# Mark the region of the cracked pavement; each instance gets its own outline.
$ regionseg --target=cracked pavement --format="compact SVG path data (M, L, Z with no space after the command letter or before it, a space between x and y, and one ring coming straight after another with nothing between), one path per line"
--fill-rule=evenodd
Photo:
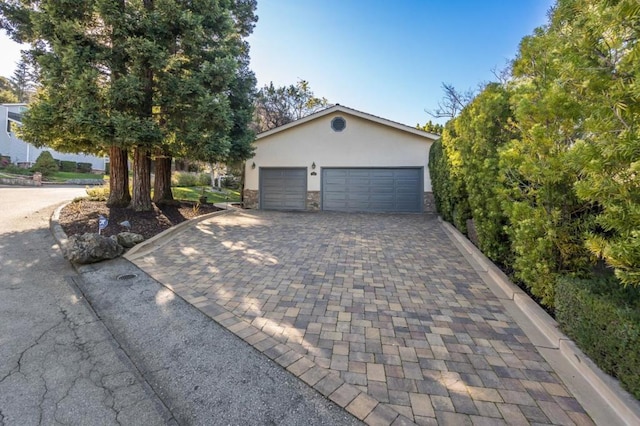
M78 290L74 281L81 279L62 255L50 233L48 224L53 205L83 194L85 188L0 188L0 195L4 204L0 229L0 361L0 425L64 425L169 424L176 423L169 411L151 389Z

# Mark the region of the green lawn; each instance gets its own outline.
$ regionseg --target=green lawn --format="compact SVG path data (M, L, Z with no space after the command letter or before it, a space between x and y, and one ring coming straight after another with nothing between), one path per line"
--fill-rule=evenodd
M239 191L224 188L225 194L211 191L206 188L204 193L207 197L209 203L240 202L240 195ZM174 198L178 200L198 201L199 198L202 194L202 187L173 187L172 189Z
M47 180L52 181L63 181L71 179L103 179L108 182L108 176L104 176L100 174L87 173L69 172L65 172L59 171L61 172L56 172L47 178Z

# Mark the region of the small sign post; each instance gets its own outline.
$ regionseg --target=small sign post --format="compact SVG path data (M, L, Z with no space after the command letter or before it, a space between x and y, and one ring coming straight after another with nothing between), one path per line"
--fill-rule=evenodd
M98 234L100 235L102 230L104 230L108 225L108 218L105 217L101 215L99 217L99 230Z

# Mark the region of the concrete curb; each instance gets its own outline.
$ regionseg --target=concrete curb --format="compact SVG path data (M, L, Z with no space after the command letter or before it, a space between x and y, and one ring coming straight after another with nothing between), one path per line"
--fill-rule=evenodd
M130 261L143 256L151 252L164 245L176 235L204 220L217 215L226 214L234 210L223 210L206 214L180 223L131 248L126 253L121 256ZM59 219L62 209L71 203L66 203L56 208L50 220L50 228L55 238L58 242L63 253L66 253L66 248L68 241L68 237L59 223Z
M66 249L68 242L68 236L64 231L59 223L60 214L63 208L70 204L69 202L61 205L55 209L50 219L50 228L52 233L54 237L57 241L63 254L66 259Z
M241 204L242 203L232 202L228 203L224 202L226 203L215 203L214 206L221 209L226 210L242 210L244 209L236 204Z
M607 405L622 424L633 425L640 425L640 403L621 387L618 381L605 373L577 347L575 343L560 331L559 324L521 289L510 281L508 277L476 248L469 240L452 225L439 218L441 225L459 250L498 298L504 301L512 301L520 312L541 334L546 342L533 342L538 346L559 351L564 361L570 365L586 382L595 394ZM595 420L598 417L594 405L578 400ZM560 376L565 380L569 380L573 378Z
M231 210L222 210L203 215L180 223L135 246L126 252L122 257L130 261L146 255L165 245L178 234L185 231L188 228L194 226L198 223L211 217L223 214L228 214Z

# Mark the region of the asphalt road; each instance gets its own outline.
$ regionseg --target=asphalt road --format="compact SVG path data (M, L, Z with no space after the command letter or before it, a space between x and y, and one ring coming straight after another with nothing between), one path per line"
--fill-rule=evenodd
M56 204L84 194L84 188L2 188L0 192L0 379L0 425L113 425L117 424L142 425L182 424L189 425L356 425L357 420L179 298L124 259L81 267L78 274L63 257L49 229L49 219ZM123 281L116 278L123 274L135 274L136 279Z
M172 415L149 387L73 283L78 275L63 257L49 229L49 219L55 205L84 194L84 187L52 188L28 188L2 187L0 191L0 340L0 425L112 424L165 424L173 422Z

